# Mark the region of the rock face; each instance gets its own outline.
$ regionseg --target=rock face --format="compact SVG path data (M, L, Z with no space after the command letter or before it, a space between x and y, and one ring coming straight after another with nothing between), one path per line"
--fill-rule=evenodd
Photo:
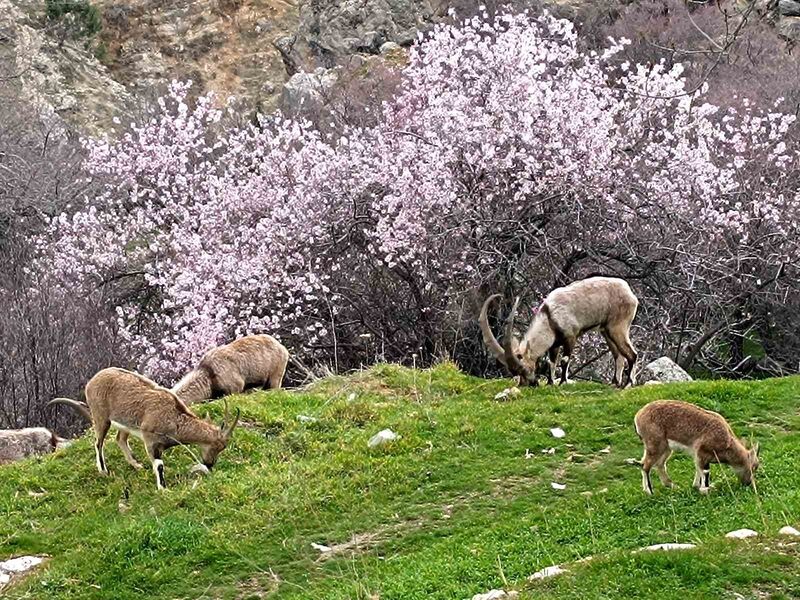
M312 103L322 103L325 91L335 84L337 80L337 74L336 69L329 69L319 68L314 72L296 72L284 85L282 96L282 105L288 109L289 113L303 105L308 105Z
M337 63L337 59L357 52L373 54L380 52L381 46L388 42L393 42L401 46L411 45L415 39L418 31L429 27L443 12L445 2L436 7L430 0L312 0L301 7L295 49L304 62L317 61L319 66L329 68Z
M15 430L0 430L0 465L9 463L33 456L52 453L59 446L59 439L48 429L40 427Z
M88 132L98 132L107 129L115 115L124 113L131 99L126 90L82 43L58 39L43 28L43 8L31 8L41 5L20 0L0 0L0 66L6 76L12 75L9 85L18 86L22 96L39 106L45 115L79 123Z
M24 93L89 134L111 130L114 117L129 115L136 105L162 94L171 79L193 80L196 93L212 91L222 98L234 95L245 105L269 112L283 100L283 83L292 82L288 95L296 95L296 88L309 86L289 78L301 72L312 78L318 68L330 69L354 57L393 52L414 42L418 31L427 28L446 12L451 0L312 0L297 3L277 0L90 0L102 16L102 29L88 39L62 39L45 15L44 3L27 0L0 0L0 61L11 60L17 65L8 71L23 72Z
M667 357L661 357L645 366L637 376L638 381L641 385L650 382L655 382L664 383L692 381L692 377L682 368L671 359Z

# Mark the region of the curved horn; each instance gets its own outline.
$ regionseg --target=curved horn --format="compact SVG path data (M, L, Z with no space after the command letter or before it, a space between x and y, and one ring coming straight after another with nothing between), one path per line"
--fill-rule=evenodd
M512 347L513 329L514 321L520 298L517 297L507 321L503 347L505 359L505 363L512 374L520 376L529 382L533 383L536 379L536 373L528 369L520 362L515 353L516 348Z
M230 439L231 436L238 423L240 416L240 411L237 407L235 416L232 423L229 425L227 425L224 431L224 435L226 440Z
M485 345L498 361L507 366L504 350L493 334L488 323L488 307L494 300L501 297L501 294L494 294L487 298L483 304L479 318L479 323Z

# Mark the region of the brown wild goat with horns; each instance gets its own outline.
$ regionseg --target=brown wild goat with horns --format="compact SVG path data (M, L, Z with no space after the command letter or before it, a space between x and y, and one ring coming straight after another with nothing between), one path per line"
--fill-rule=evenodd
M201 359L196 368L185 375L171 390L187 404L241 392L248 388L257 387L280 389L289 358L289 352L278 340L268 334L247 336L210 350Z
M69 406L91 421L96 435L95 449L98 471L104 475L108 474L103 451L103 443L112 424L117 428L117 442L127 462L137 469L141 469L142 465L136 461L128 444L128 438L131 434L142 439L154 471L158 489L165 489L164 466L161 457L164 450L180 444L197 444L201 449L203 470L210 470L217 461L218 456L228 445L239 418L239 410L232 422L226 404L224 421L219 427L195 415L173 392L158 385L144 376L119 368L105 368L91 378L85 389L86 403L66 398L56 398L48 404L63 404Z
M615 361L614 384L623 387L635 384L633 369L638 356L630 340L629 331L638 307L638 300L625 280L609 277L591 277L554 290L542 302L521 341L512 334L519 298L515 302L507 323L502 347L489 328L487 313L489 304L501 295L492 295L484 302L479 319L484 342L493 355L514 375L520 376L520 382L538 386L539 360L547 354L549 363L548 382L553 383L559 351L563 351L561 360L562 370L560 383L567 382L569 361L578 338L587 331L599 329L606 341Z

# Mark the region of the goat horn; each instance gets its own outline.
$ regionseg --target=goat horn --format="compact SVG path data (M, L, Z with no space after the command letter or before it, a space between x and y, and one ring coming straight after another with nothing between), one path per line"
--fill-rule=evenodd
M532 383L535 379L536 375L522 364L516 356L514 347L512 346L514 321L520 298L517 297L507 321L503 347L505 359L505 363L512 375L518 375Z
M238 423L240 416L240 411L237 406L235 416L231 424L226 426L224 433L226 439L229 439L232 435L232 434Z
M483 304L479 318L479 323L482 334L483 340L486 346L498 361L507 366L504 349L496 339L492 332L488 322L488 307L494 300L501 297L501 294L495 294L488 297Z

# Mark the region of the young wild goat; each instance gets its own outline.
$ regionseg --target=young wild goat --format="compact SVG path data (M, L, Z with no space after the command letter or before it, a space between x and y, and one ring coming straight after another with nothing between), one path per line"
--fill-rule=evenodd
M219 427L193 414L173 392L158 385L144 376L119 368L108 368L100 371L88 382L85 389L86 403L66 398L56 398L48 404L64 404L71 407L91 421L96 435L96 457L98 470L102 474L108 474L103 451L103 443L111 425L117 428L117 442L127 462L138 470L143 467L135 459L128 444L128 438L131 434L142 439L152 464L158 489L165 489L164 466L161 457L164 450L180 444L197 444L201 449L202 463L206 470L210 470L216 462L219 454L229 443L239 418L239 410L232 422L226 404L224 421Z
M744 486L752 483L754 472L759 468L758 443L749 450L737 439L726 420L719 414L685 402L665 400L651 402L637 412L634 419L635 429L644 444L645 450L642 462L642 487L647 494L652 494L652 485L650 479L650 470L655 465L663 486L674 487L666 471L666 463L674 449L686 452L694 457L696 469L694 485L702 493L707 493L710 485L710 463L730 464Z
M261 386L279 390L289 358L289 351L271 335L252 335L236 340L229 344L220 346L209 351L202 357L197 367L184 376L171 390L187 404L235 393L239 393L248 388Z
M514 375L520 375L521 382L536 386L541 369L537 363L547 354L549 366L547 373L548 383L553 384L559 351L563 349L561 383L567 383L569 361L578 338L588 331L599 328L615 360L614 384L624 387L635 383L633 372L637 354L630 340L629 333L638 308L638 300L625 280L608 277L591 277L554 290L544 300L536 311L525 335L520 342L512 333L519 298L517 298L507 322L503 346L496 340L488 324L487 312L489 304L501 295L492 295L484 302L479 319L484 342L493 355ZM627 362L627 379L623 378Z

